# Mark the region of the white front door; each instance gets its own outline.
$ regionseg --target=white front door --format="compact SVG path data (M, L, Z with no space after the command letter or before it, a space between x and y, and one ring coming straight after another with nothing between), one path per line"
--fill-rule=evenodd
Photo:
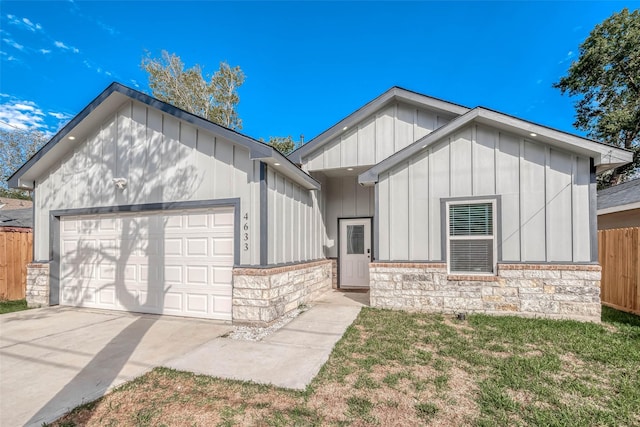
M339 274L340 288L369 288L369 263L371 259L371 218L360 218L358 219L339 219L340 228Z

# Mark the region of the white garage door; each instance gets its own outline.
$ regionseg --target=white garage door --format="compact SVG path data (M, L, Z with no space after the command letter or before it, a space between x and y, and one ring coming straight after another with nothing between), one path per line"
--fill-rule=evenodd
M217 319L231 320L232 297L232 270L234 258L234 207L216 208L136 213L62 217L60 227L60 284L62 305Z

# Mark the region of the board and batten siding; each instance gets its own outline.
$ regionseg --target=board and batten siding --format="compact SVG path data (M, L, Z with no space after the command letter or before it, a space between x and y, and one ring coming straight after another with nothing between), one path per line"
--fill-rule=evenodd
M35 252L36 260L49 260L49 211L51 210L183 201L240 198L241 217L248 213L249 243L248 251L241 247L240 264L259 264L260 237L259 204L259 162L251 161L249 150L139 102L129 100L83 141L79 141L75 149L50 169L50 173L37 181L35 203L35 229L37 234ZM116 189L113 178L127 178L127 188L123 191Z
M322 203L320 191L308 191L276 171L275 167L267 167L267 184L268 228L267 232L268 260L268 265L293 263L320 259L324 257L322 245L324 241L324 228L322 220Z
M449 122L452 116L421 108L405 103L394 103L365 119L350 129L345 130L342 134L323 146L303 160L305 170L309 171L374 165L438 128Z
M348 218L373 217L375 209L374 188L361 186L357 181L357 176L345 176L343 177L329 177L323 189L326 188L325 193L325 224L327 237L327 241L325 253L327 257L338 257L338 218Z
M442 261L445 257L442 251L442 235L441 198L500 195L501 209L498 217L500 262L590 262L589 184L590 180L590 159L475 123L430 146L409 160L382 174L377 185L379 201L378 224L378 259L385 261Z

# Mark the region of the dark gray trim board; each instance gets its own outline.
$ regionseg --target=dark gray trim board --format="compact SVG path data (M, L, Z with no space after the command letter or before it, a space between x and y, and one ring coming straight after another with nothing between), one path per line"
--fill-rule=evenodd
M590 173L589 196L589 225L591 237L590 241L591 245L590 248L590 261L598 263L598 239L597 216L597 192L596 169L594 159L590 157Z
M240 198L230 198L226 199L174 202L141 204L135 205L125 205L83 208L56 210L50 211L49 215L50 235L50 305L59 305L60 287L60 218L65 216L88 215L116 213L142 213L156 211L163 211L219 207L229 206L234 208L234 265L240 265Z
M260 265L268 265L268 199L267 166L264 162L260 162L260 231L259 235L260 241Z

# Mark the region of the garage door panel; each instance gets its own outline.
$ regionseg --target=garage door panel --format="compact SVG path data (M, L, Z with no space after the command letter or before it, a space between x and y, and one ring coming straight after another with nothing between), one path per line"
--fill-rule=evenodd
M231 320L232 270L234 259L233 207L176 211L65 217L61 218L61 302L68 305Z

